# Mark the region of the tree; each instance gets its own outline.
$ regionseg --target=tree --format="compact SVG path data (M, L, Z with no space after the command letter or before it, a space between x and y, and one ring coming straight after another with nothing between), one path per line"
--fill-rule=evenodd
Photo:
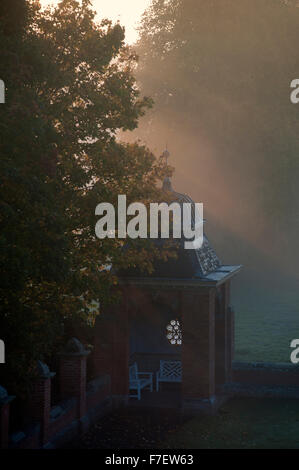
M0 36L5 52L0 59L7 91L6 104L0 110L1 150L1 223L0 260L3 277L1 287L1 338L5 340L7 353L6 382L12 390L25 390L34 370L36 359L51 355L65 334L65 325L71 320L92 324L95 313L89 308L92 301L100 299L101 303L114 301L111 289L117 282L117 277L110 271L102 268L108 264L122 268L137 265L144 269L152 269L152 260L160 253L140 241L123 249L124 240L113 239L97 240L94 233L96 204L104 201L116 204L118 194L127 194L128 203L137 200L147 202L158 195L157 183L168 169L145 147L137 144L123 144L117 138L118 130L132 130L151 103L150 98L141 98L132 72L136 59L124 45L124 30L119 24L113 25L108 19L96 24L89 0L62 0L56 8L41 11L35 2L27 2L27 22L16 30L10 29L8 33L3 20L0 26Z

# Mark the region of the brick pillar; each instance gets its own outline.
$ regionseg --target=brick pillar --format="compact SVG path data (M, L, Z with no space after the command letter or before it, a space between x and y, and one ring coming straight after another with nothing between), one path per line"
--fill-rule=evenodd
M217 385L221 385L230 381L232 369L231 366L231 351L232 345L229 303L230 299L230 284L228 280L226 283L221 285L219 293L220 297L219 306L219 310L216 315L216 373Z
M182 292L182 314L183 324L182 331L183 335L182 354L182 366L183 370L182 389L182 403L184 411L203 411L212 412L215 400L215 291L209 288L203 288L201 293L188 290Z
M110 306L105 309L97 319L95 339L94 360L94 368L97 374L108 374L111 378L111 389L115 405L126 403L128 399L129 352L129 331L128 316L126 304L126 298L124 294L121 304Z
M35 421L39 421L41 426L40 442L42 447L48 441L49 435L50 410L51 408L51 378L55 376L55 373L49 371L49 369L47 365L40 361L38 361L37 366L37 378L33 382L32 392L31 393L29 406L30 410L30 415Z
M80 420L85 416L86 412L86 365L87 357L90 352L86 350L80 341L75 338L71 338L67 344L64 350L60 355L60 391L62 399L73 397L77 398L78 409L77 407L78 417Z
M16 397L12 396L8 396L7 390L0 386L0 449L4 449L8 448L9 436L9 417L10 405L11 401Z

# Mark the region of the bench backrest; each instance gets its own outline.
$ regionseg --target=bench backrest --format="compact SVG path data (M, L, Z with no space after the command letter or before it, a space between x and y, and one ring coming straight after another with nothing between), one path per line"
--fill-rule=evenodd
M132 380L137 380L138 378L138 367L136 361L134 364L129 367L129 379Z
M170 378L180 378L182 375L182 366L181 361L174 361L160 360L160 373L161 377Z

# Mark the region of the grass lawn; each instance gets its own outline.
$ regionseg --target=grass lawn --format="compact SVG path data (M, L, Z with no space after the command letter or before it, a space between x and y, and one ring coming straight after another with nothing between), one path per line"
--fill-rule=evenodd
M239 283L237 278L232 284L233 289L232 304L235 310L235 360L242 361L284 362L291 364L290 359L291 350L290 347L291 340L299 337L299 294L297 286L293 287L292 286L274 289L274 287L267 289L262 283L261 286Z
M299 400L275 399L270 398L266 399L241 398L231 400L222 407L216 416L209 416L191 419L181 426L162 443L159 447L174 449L178 448L187 449L299 449Z

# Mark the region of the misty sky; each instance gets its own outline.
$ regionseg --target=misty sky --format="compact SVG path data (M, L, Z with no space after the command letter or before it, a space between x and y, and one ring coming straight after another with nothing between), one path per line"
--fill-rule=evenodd
M138 34L136 30L136 26L142 14L151 2L151 0L92 0L93 7L97 11L99 19L105 17L110 19L115 22L119 21L122 26L125 26L126 30L126 40L130 45L136 41ZM60 0L40 0L42 7L51 4L57 4Z

